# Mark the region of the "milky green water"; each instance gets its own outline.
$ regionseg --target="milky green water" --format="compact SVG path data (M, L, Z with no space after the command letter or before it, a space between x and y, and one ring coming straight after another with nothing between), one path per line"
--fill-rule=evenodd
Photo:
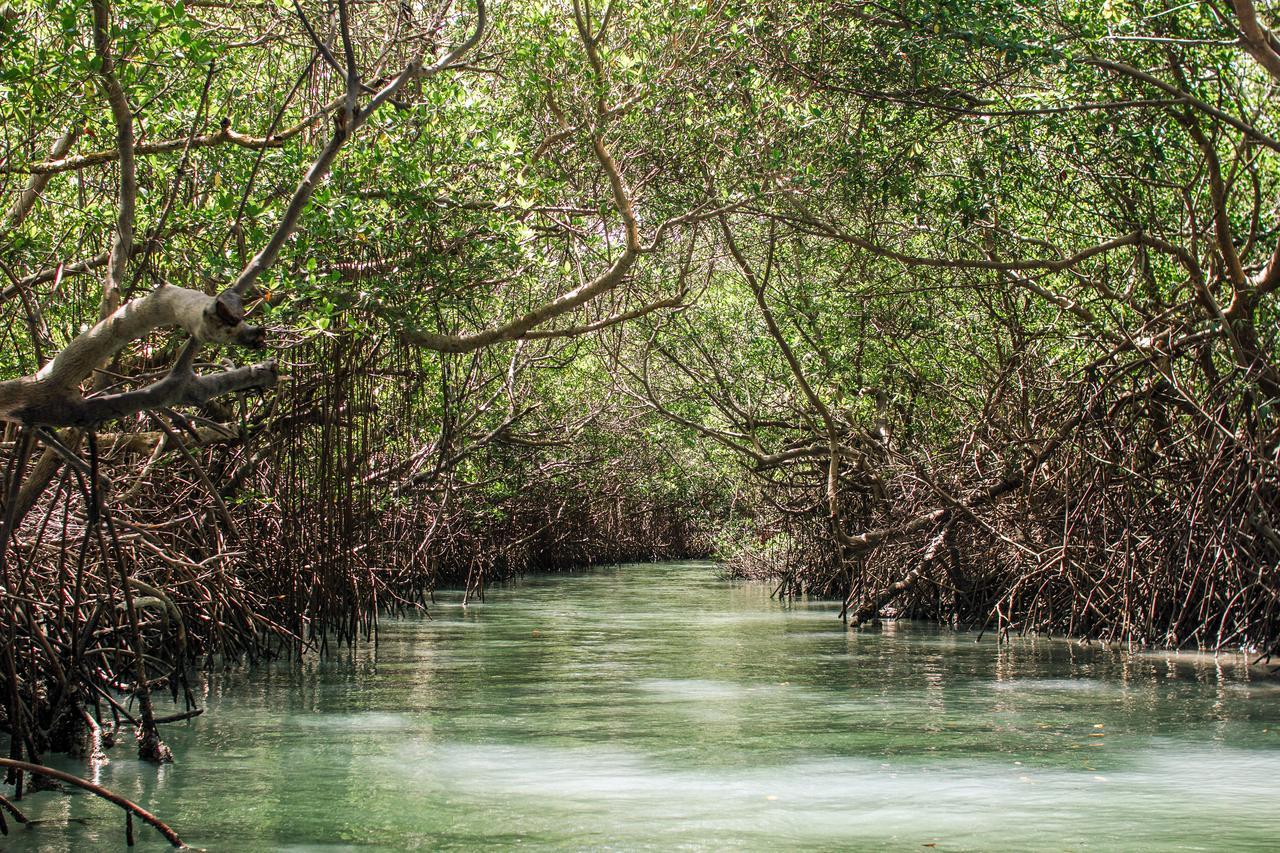
M1055 641L1016 639L1004 645L913 623L855 634L843 629L830 602L773 602L765 587L724 582L707 563L667 563L528 578L463 608L458 595L441 594L432 618L384 621L380 647L339 660L216 674L203 680L204 717L165 729L178 763L156 770L118 746L96 770L63 762L155 811L193 845L219 851L272 850L304 851L504 848L627 850L1273 850L1280 846L1280 685L1203 658L1137 657ZM22 804L40 824L0 840L3 850L124 849L121 813L88 796L40 793ZM137 850L168 849L156 833L139 825Z

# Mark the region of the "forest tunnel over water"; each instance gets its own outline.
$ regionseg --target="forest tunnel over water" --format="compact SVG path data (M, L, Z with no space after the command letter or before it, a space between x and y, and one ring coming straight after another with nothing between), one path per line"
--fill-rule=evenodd
M836 608L830 642L890 642L897 618L1033 649L1032 637L1071 637L1126 650L1215 653L1267 667L1280 646L1279 128L1272 95L1280 74L1279 17L1268 4L920 2L545 1L24 0L0 4L0 725L7 802L30 792L43 762L137 732L139 756L161 765L173 758L165 731L201 730L212 671L363 654L448 588L478 607L491 586L525 574L635 561L707 559L778 600ZM655 599L683 594L683 573L636 573Z

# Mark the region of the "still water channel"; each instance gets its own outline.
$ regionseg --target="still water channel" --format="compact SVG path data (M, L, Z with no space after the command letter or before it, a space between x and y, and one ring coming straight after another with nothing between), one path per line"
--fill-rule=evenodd
M843 631L831 602L774 602L764 586L721 581L711 564L685 562L614 567L523 579L463 608L459 594L440 594L429 619L386 620L379 647L334 660L218 673L202 681L205 716L165 729L178 763L158 770L135 762L123 744L96 773L96 780L153 810L194 845L216 851L273 850L303 851L508 848L626 850L1275 850L1280 844L1280 684L1206 657L1135 656L1048 640L995 641L905 622L861 634ZM23 801L29 816L43 822L0 840L3 851L123 849L121 813L89 796L41 793ZM169 849L149 827L137 826L138 850Z

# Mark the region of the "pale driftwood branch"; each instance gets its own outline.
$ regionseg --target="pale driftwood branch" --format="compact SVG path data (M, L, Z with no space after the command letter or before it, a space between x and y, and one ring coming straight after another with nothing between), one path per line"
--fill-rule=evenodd
M130 343L161 327L182 327L199 343L230 344L259 348L265 343L262 329L244 323L241 315L237 316L238 303L225 296L212 297L190 289L164 284L141 297L132 300L73 340L35 376L35 380L66 388L78 386L98 367Z
M207 375L195 375L187 359L180 359L165 377L150 385L131 391L86 398L72 391L44 386L26 379L0 384L0 416L25 423L59 427L93 427L105 421L150 410L181 405L199 405L229 393L248 390L260 390L274 387L278 380L277 363L268 361ZM193 340L187 347L193 353L196 346ZM17 394L11 394L8 386L16 386Z
M266 363L208 376L195 376L190 367L195 347L202 343L231 344L257 349L266 344L263 329L243 323L243 309L234 293L215 297L167 284L129 302L73 340L36 375L0 383L0 419L50 426L85 426L152 407L202 402L229 391L268 387L275 383L275 364ZM183 327L193 337L167 377L145 389L85 399L80 395L80 385L101 365L125 346L159 328Z
M117 232L108 261L101 321L74 339L35 375L0 383L0 419L42 426L94 426L106 420L156 408L202 403L227 392L272 387L278 379L274 361L198 376L192 368L196 351L205 343L238 345L256 349L266 345L263 329L245 323L241 296L278 257L319 182L324 179L340 149L359 126L411 80L433 76L448 68L479 41L486 25L485 0L477 0L477 22L470 36L434 64L424 67L421 54L347 121L338 123L333 136L301 180L276 231L232 285L216 297L166 284L124 305L117 305L125 264L133 248L133 227L136 193L132 116L126 95L115 76L109 41L110 24L107 0L93 0L94 36L102 83L116 123L121 176ZM181 327L192 336L166 377L145 387L119 393L84 397L80 388L93 371L133 341L163 327Z

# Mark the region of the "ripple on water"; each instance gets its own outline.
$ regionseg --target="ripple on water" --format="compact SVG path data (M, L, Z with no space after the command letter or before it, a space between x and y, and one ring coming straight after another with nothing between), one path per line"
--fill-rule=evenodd
M1124 684L1091 679L1040 679L1021 678L991 682L986 686L990 689L998 691L1019 693L1028 692L1104 694L1122 692L1125 688Z
M1004 839L1008 849L1064 849L1080 843L1130 850L1195 849L1214 838L1219 845L1234 839L1246 850L1252 833L1273 824L1268 811L1272 781L1280 771L1280 754L1262 755L1227 749L1168 751L1129 771L1103 774L1090 770L1028 769L1015 764L967 761L902 764L861 759L808 759L751 767L716 769L673 766L637 752L607 747L567 748L522 745L446 743L432 746L384 771L399 773L406 788L425 781L521 815L533 835L562 821L573 825L584 813L608 822L608 830L579 828L590 837L609 837L625 849L631 841L672 845L714 835L730 845L785 839L791 845L810 846L838 839L888 845L938 843L941 849L989 849L993 839ZM1203 767L1206 776L1170 785L1187 766ZM1184 797L1196 797L1190 809Z

